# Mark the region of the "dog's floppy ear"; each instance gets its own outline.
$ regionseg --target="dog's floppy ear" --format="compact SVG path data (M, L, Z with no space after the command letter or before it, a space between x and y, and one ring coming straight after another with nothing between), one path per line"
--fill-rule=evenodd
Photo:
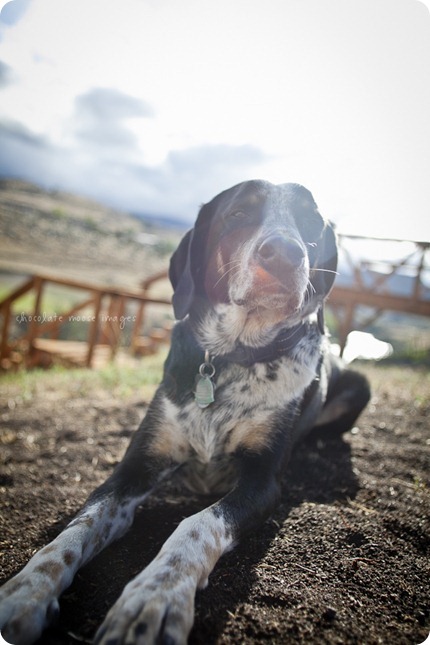
M285 186L291 191L294 216L297 226L308 251L310 270L310 280L314 290L315 298L321 303L331 290L336 275L337 263L337 243L333 225L322 217L310 191L299 184L286 184Z
M206 244L206 240L210 222L210 214L208 205L204 205L200 210L194 228L187 232L181 241L178 247L171 257L169 269L169 277L174 290L172 301L176 320L182 320L189 312L195 297L199 292L202 280L204 252Z
M171 257L169 269L169 276L174 292L172 302L176 319L181 320L187 315L194 297L195 289L191 266L191 248L194 235L194 229L190 229L182 239L178 247Z
M326 221L320 236L310 254L311 265L310 270L311 277L310 280L318 297L324 299L329 293L333 285L336 275L338 254L337 251L337 242L333 224L330 222Z

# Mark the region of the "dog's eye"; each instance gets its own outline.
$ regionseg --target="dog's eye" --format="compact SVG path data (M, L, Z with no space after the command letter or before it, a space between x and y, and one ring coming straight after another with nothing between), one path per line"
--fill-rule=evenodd
M243 211L241 210L237 210L229 213L228 218L231 219L245 219L249 218L249 215Z

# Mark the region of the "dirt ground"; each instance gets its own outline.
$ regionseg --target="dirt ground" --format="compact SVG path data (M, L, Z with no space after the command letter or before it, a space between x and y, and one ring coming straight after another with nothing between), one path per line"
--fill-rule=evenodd
M211 575L208 589L197 593L195 625L190 638L191 645L254 643L383 643L413 645L424 642L429 633L429 455L430 373L414 367L361 366L373 382L373 399L354 430L341 439L310 441L297 448L286 477L282 503L270 520L221 560ZM138 393L124 401L107 389L85 394L77 381L76 388L41 387L28 398L11 386L2 389L0 409L1 429L1 561L1 579L6 579L21 568L34 551L51 539L71 519L93 487L103 481L122 454L148 403ZM57 626L44 633L40 645L73 645L90 642L95 630L127 581L148 563L181 519L203 507L209 501L166 490L138 511L132 530L83 569L61 599L61 614Z

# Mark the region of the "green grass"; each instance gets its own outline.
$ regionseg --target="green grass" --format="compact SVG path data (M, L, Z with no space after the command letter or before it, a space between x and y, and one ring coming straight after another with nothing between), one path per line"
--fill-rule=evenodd
M21 370L14 373L7 373L0 376L0 384L1 396L2 400L16 400L29 402L49 391L55 391L65 398L72 398L83 396L90 398L102 392L116 399L125 399L137 396L149 401L162 377L163 364L166 357L166 350L137 361L132 365L120 365L113 363L100 369L68 368L57 366L47 369Z
M398 399L399 406L405 404L409 405L411 404L418 409L422 409L427 408L430 404L430 370L428 366L424 365L415 365L411 364L399 365L394 364L390 361L385 360L380 362L365 361L353 362L351 366L352 369L357 369L367 375L372 387L373 394L377 395L382 400L388 400L393 396Z

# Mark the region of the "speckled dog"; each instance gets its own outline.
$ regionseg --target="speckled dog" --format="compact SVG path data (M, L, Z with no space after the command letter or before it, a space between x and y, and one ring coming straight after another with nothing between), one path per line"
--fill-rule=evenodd
M186 234L171 260L170 277L174 289L173 304L177 320L162 382L122 461L108 480L91 495L83 509L55 540L36 554L22 571L9 581L1 591L0 628L5 639L18 645L34 642L58 610L58 596L69 586L77 569L129 528L136 508L164 478L175 475L193 490L220 493L220 499L211 506L181 522L153 561L127 585L97 633L94 641L103 645L169 643L185 643L193 623L195 589L204 587L217 560L245 534L263 522L279 500L281 475L294 443L318 425L321 432L341 432L349 428L368 401L370 391L364 377L343 368L329 353L323 322L323 302L333 285L337 264L336 239L331 225L322 218L310 192L297 184L274 185L264 181L248 181L226 190L201 208L194 228Z

